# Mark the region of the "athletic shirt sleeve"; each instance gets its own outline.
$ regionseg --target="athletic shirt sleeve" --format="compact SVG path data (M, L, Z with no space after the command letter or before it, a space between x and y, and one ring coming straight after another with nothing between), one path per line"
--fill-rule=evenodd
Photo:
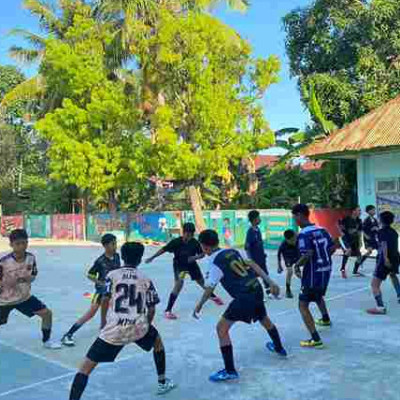
M94 279L98 279L100 271L100 265L99 260L96 260L92 267L89 270L87 276L90 278Z
M217 286L223 277L224 275L222 271L215 263L211 262L209 270L207 274L206 285L207 287L211 287L213 288Z
M173 239L173 240L169 242L166 246L164 246L163 250L166 252L170 253L174 253L176 250L179 244L179 239Z
M300 254L302 256L308 253L308 251L312 250L312 248L311 244L307 235L303 233L300 233L298 237L298 239L297 243Z

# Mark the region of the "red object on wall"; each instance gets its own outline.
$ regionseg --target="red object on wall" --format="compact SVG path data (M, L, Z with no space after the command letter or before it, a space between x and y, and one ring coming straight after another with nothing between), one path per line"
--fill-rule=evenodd
M1 219L1 235L4 236L8 236L11 232L12 230L17 229L23 229L24 227L24 219L23 215L19 215L17 216L2 216Z
M328 230L332 237L337 238L341 236L340 232L338 228L338 221L346 216L350 214L351 210L335 209L321 209L319 210L312 210L310 217L311 222Z
M52 225L52 238L56 239L73 240L84 240L83 227L83 215L79 214L66 214L64 215L58 214L52 216L51 227Z

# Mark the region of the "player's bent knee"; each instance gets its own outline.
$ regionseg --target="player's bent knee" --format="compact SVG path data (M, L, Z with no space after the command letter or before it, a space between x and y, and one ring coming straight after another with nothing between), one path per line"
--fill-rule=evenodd
M87 358L85 358L79 370L80 373L89 376L91 373L97 365L97 363Z

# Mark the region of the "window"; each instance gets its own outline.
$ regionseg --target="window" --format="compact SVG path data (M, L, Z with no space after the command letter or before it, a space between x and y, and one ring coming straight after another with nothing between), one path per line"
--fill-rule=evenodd
M376 185L376 192L379 193L394 193L398 192L400 180L398 179L380 179L382 180L377 180Z

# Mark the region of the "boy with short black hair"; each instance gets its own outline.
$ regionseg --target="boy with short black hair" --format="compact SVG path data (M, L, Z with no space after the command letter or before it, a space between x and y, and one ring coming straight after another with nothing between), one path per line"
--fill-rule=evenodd
M249 211L248 217L251 227L249 228L246 236L245 249L248 258L257 264L269 276L267 265L267 256L264 248L264 244L261 231L259 227L261 223L260 213L256 210ZM266 292L267 297L271 299L273 298L269 286L268 281L263 280L264 285Z
M120 250L125 266L112 271L107 275L106 292L102 300L105 306L102 315L102 329L99 336L89 350L83 364L74 379L70 393L70 400L80 400L88 382L89 376L99 363L114 362L117 356L126 345L134 343L147 352L152 350L158 376L158 394L164 394L175 388L173 382L165 377L166 363L163 342L157 330L152 324L155 314L156 306L159 302L158 294L151 280L137 270L144 253L144 246L139 243L125 243Z
M221 352L224 362L224 369L210 376L211 381L216 382L234 380L240 378L234 364L232 343L230 338L229 331L236 322L244 322L250 324L258 321L267 331L273 342L267 342L267 349L284 357L288 355L282 345L278 331L267 315L264 303L262 287L258 280L258 275L269 283L271 290L278 296L279 288L259 266L251 260L245 261L240 252L234 249L220 249L217 231L207 230L200 234L199 239L204 252L209 258L210 267L205 290L201 299L196 306L193 315L197 320L203 306L208 300L219 282L233 299L218 323L217 328Z
M284 240L281 244L278 251L278 273L280 274L283 272L282 259L284 260L286 268L286 298L294 298L291 289L291 282L293 274L293 266L300 259L300 254L297 245L297 236L296 232L290 229L284 232Z
M297 243L301 257L294 266L295 273L301 280L301 292L299 296L299 309L304 322L311 335L311 339L299 342L302 347L313 348L323 348L323 343L316 329L315 324L325 326L330 326L331 322L324 298L327 290L332 270L332 255L336 249L336 247L329 233L323 228L313 225L310 221L310 211L307 205L303 204L298 204L292 208L292 214L301 230L298 236ZM312 302L316 303L322 315L321 319L315 321L310 311L309 306ZM303 266L303 272L299 269Z
M47 308L47 306L34 296L31 295L31 284L36 278L38 273L35 256L27 251L28 245L28 233L23 229L17 229L12 231L9 237L10 242L13 252L0 259L0 326L7 324L9 315L14 309L26 316L30 318L38 315L42 320L42 338L43 346L48 349L61 349L61 344L50 340L52 325L52 311Z
M352 208L351 215L347 216L338 222L339 228L342 234L340 241L344 252L340 271L343 279L347 279L346 266L350 257L356 257L356 261L353 270L353 276L358 277L364 276L359 271L361 264L361 244L362 222L360 218L361 210L359 206L357 206Z
M379 245L378 244L379 220L375 217L376 213L376 208L372 205L368 205L366 208L366 212L368 215L363 222L363 233L364 245L367 252L362 256L360 264L363 264L366 259L371 255L374 250L378 250Z
M379 242L379 247L376 266L371 285L373 294L376 301L377 307L367 310L368 314L379 315L384 315L387 311L382 299L381 285L386 279L389 275L396 293L400 304L400 284L398 279L400 259L398 243L399 237L397 232L391 226L395 219L394 214L388 211L380 213L380 219L382 227L378 232Z
M193 223L188 222L183 225L183 234L182 236L171 241L152 256L146 260L146 263L150 263L155 259L167 252L174 254L173 266L174 272L174 287L170 295L167 307L164 314L165 318L171 320L175 320L179 317L171 311L183 287L186 275L189 275L191 279L195 281L200 287L204 288L204 279L200 267L196 261L203 258L204 255L199 242L194 237L196 229ZM211 300L215 302L218 305L223 305L223 301L219 297L213 294Z
M107 274L112 271L119 268L121 264L120 258L117 252L117 237L109 233L102 236L101 243L104 249L104 253L98 258L90 269L87 276L89 280L95 283L95 292L92 298L91 306L87 313L82 316L69 330L62 338L62 343L66 346L70 347L76 345L73 336L83 325L94 317L100 308L102 297L105 292L105 282Z

